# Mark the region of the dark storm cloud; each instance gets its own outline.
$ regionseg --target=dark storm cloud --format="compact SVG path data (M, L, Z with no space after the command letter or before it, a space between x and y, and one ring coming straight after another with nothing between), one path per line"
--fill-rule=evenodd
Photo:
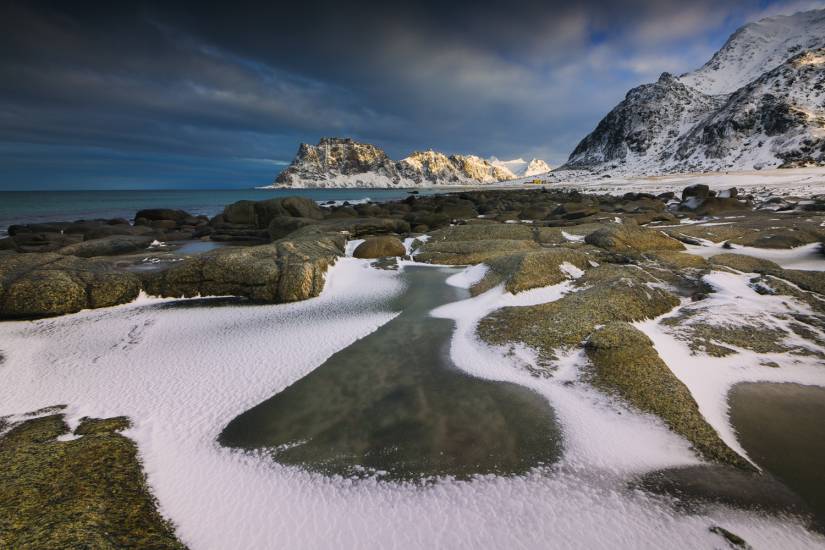
M18 188L56 180L79 188L91 180L174 185L175 174L202 172L205 185L234 174L250 179L246 185L267 183L278 170L277 163L290 160L300 141L316 141L321 135L350 135L379 144L396 158L421 147L504 157L537 155L558 163L629 87L654 78L663 70L686 71L704 62L731 30L766 6L746 0L725 3L640 0L604 3L594 2L294 2L287 4L131 2L6 2L0 10L0 188Z

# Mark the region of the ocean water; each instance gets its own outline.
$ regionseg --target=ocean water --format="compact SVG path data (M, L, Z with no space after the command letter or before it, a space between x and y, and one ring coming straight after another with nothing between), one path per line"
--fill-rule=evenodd
M403 198L407 196L407 189L306 189L274 190L240 189L236 190L133 190L111 191L21 191L0 192L0 236L4 236L9 225L25 223L36 223L85 219L122 217L131 220L138 210L146 208L166 208L183 209L191 213L212 216L220 212L225 205L240 200L259 200L296 195L310 198L319 202L369 199L378 202ZM420 190L422 194L434 193L434 190Z

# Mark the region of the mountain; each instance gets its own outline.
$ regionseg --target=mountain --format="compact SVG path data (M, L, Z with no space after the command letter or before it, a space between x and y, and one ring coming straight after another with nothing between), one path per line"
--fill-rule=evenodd
M382 149L372 145L358 142L348 138L322 138L317 145L301 144L294 160L277 178L272 187L291 187L295 188L312 187L328 188L351 187L385 188L390 187L410 187L440 185L469 185L481 183L495 183L517 178L515 174L505 167L473 155L448 155L433 151L415 152L400 161L392 161ZM549 171L549 167L542 161L535 160L525 164L525 169Z
M657 82L636 87L577 146L563 168L650 174L673 172L728 170L825 164L825 10L814 10L787 16L776 16L746 25L735 32L718 52L701 69L676 77L664 72Z
M505 161L500 160L495 157L490 157L488 160L492 165L510 172L514 178L529 177L550 172L551 168L545 161L534 158L528 162L521 158Z

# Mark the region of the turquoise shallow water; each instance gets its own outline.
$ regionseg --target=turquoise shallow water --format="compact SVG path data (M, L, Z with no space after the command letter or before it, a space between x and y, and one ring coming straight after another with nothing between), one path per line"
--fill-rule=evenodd
M257 200L294 195L304 196L317 201L334 201L370 199L379 202L407 197L407 190L345 189L318 189L264 190L248 189L244 190L158 190L124 191L22 191L0 192L0 235L4 235L8 226L14 224L84 219L121 217L131 219L138 210L145 208L168 208L183 209L195 214L215 215L221 211L224 205L243 199ZM421 190L422 194L434 192Z

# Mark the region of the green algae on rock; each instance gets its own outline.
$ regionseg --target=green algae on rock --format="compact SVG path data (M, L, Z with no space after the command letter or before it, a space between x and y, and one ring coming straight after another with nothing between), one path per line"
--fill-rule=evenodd
M679 251L685 249L684 245L677 240L656 230L645 228L630 224L617 224L611 223L585 236L585 242L615 253L637 253L655 250L674 250Z
M666 313L679 304L678 298L661 288L648 286L656 280L637 267L606 264L588 270L577 282L579 289L555 301L539 305L501 308L482 319L477 330L480 337L487 342L498 345L521 342L537 350L547 359L555 359L556 350L573 347L582 343L597 326L616 320L630 322L650 319Z
M498 257L511 255L516 252L527 250L537 250L541 247L533 240L517 240L496 239L492 240L440 241L428 241L418 249L415 256L418 261L443 265L466 265L482 263L486 263Z
M581 252L572 249L562 248L553 248L526 252L493 258L487 262L489 269L481 280L471 287L472 294L477 295L503 283L506 291L514 294L520 292L532 289L560 283L569 278L569 273L563 268L563 264L568 264L579 270L584 270L590 267L588 256Z
M627 322L610 322L592 333L586 345L587 354L594 369L589 379L596 387L609 392L615 392L636 408L659 416L672 430L686 438L700 455L708 459L747 469L753 469L750 464L727 446L702 416L689 390L673 373L661 359L647 336Z
M101 308L126 303L135 299L139 295L140 281L135 274L116 271L109 264L95 260L49 253L28 253L5 256L0 264L0 318L30 318L56 316L79 311L86 308Z
M19 549L62 548L84 548L105 549L128 548L182 549L183 545L176 539L173 528L156 510L156 503L147 486L134 443L117 432L129 426L126 418L98 419L84 419L75 432L80 438L62 441L57 438L71 433L61 413L20 421L0 438L0 529L0 547Z

